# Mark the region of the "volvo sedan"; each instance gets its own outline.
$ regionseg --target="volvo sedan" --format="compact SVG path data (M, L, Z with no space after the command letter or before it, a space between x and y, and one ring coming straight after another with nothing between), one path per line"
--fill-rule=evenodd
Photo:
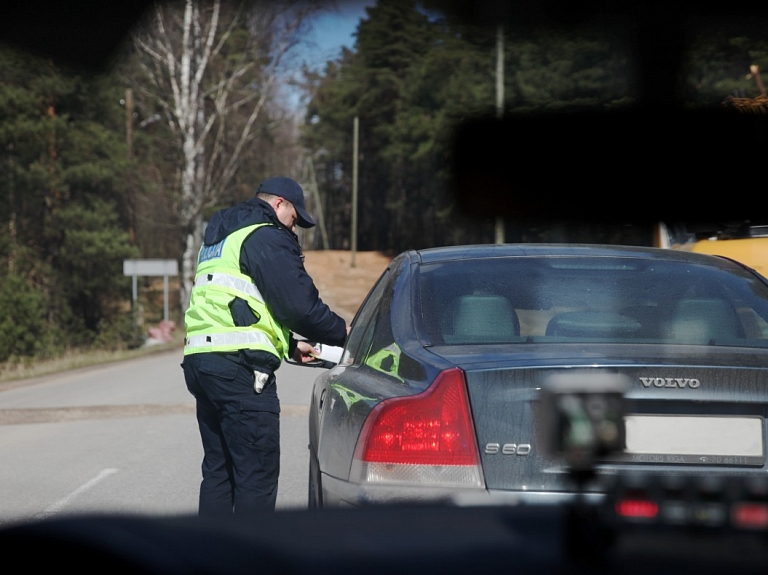
M654 473L667 478L758 478L767 474L765 417L768 413L768 282L752 269L726 258L672 250L617 246L527 244L447 247L404 252L394 259L361 305L338 364L322 372L314 384L309 421L309 507L329 507L412 502L558 502L581 492L599 498L609 478L634 472ZM604 396L574 404L564 399L584 398L591 388Z

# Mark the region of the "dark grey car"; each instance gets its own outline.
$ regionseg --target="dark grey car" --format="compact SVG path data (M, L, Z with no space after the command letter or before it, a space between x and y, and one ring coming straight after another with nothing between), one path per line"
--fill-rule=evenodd
M597 479L586 488L600 494L604 478L639 469L671 476L762 476L767 472L765 418L768 413L768 285L763 277L733 260L673 250L611 246L525 244L451 247L405 252L393 260L357 313L340 364L322 373L315 382L309 420L310 456L309 505L325 507L413 501L558 501L575 493L563 459L543 449L541 429L541 393L548 380L565 375L596 382L614 378L626 383L625 449L597 466Z

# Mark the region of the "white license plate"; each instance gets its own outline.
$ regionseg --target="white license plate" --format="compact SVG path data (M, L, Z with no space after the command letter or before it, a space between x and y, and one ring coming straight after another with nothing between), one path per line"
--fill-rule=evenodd
M765 461L764 436L764 421L762 417L724 416L701 416L629 415L625 417L626 431L626 447L624 459L634 462L661 463L681 463L711 465L762 465Z

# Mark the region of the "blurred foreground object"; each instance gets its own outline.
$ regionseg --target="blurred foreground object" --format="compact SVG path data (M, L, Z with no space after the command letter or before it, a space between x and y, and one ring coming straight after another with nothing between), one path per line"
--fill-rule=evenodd
M569 466L573 477L578 481L589 479L593 476L595 466L606 456L623 452L625 448L625 417L624 395L630 388L631 383L627 377L620 374L596 373L585 372L559 373L551 375L542 387L541 398L541 423L539 429L542 435L542 446L550 456L563 458Z
M484 214L488 205L514 225L529 227L533 225L575 222L583 225L610 222L618 229L629 224L653 224L658 221L691 223L704 221L743 220L754 217L755 205L747 201L699 201L696 195L706 190L732 190L740 177L753 166L763 165L768 149L768 115L741 114L731 109L685 110L654 105L615 110L532 114L498 120L491 118L467 122L456 131L454 153L455 195L461 210L468 215L478 217ZM481 191L485 202L474 201ZM622 209L617 207L619 199L625 199Z

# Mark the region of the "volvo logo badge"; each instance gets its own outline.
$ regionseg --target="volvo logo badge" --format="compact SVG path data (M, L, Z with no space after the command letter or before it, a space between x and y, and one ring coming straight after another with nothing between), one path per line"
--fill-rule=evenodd
M693 378L682 378L660 377L639 377L639 379L645 388L653 387L662 388L662 387L669 388L699 388L701 384L700 380Z

